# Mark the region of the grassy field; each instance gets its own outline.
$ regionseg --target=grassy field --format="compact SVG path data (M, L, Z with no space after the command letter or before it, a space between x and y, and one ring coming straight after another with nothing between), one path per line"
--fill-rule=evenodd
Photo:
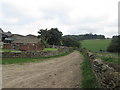
M98 39L99 40L93 39L95 40L86 40L82 41L82 48L86 48L92 51L100 51L101 50L106 51L106 50L109 45L111 41L111 39L104 39L106 40Z
M116 53L97 53L95 54L103 60L103 61L107 62L120 63L120 58L118 54Z
M65 53L53 56L40 57L36 58L18 58L4 59L0 60L0 64L12 64L16 63L17 64L21 64L29 62L38 62L42 61L46 59L58 57L64 56L69 54L71 53L66 52ZM2 61L2 62L1 63L1 61Z
M57 48L44 48L43 52L44 51L57 51L59 49Z
M111 41L111 39L106 39L104 40L86 40L82 41L82 48L86 48L92 51L92 52L101 51L99 50L105 51L106 51L106 50L109 45ZM100 53L96 53L94 54L98 54L96 55L104 61L107 62L120 63L120 59L119 61L120 58L119 58L117 53L110 53L106 52L108 53L102 52L98 52Z

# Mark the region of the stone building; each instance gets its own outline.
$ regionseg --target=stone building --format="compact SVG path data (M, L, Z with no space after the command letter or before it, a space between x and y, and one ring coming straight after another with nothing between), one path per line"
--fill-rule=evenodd
M4 32L0 27L0 42L9 43L11 43L13 40L12 33L10 31L6 32Z
M25 36L17 34L13 34L9 32L5 33L5 31L4 33L2 29L1 33L2 35L1 36L1 40L4 44L3 45L3 49L10 49L14 50L27 51L39 51L43 49L40 41L37 37L38 36L30 35Z

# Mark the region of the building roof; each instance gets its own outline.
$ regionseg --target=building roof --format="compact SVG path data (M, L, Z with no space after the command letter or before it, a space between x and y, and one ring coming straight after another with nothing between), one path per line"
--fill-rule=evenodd
M6 36L11 37L12 35L12 33L8 31L9 32L4 32L4 33Z
M25 36L29 37L37 37L37 36L30 34Z
M17 34L13 34L14 41L11 43L37 43L41 41L35 36L32 36L28 35L30 36L26 35L28 36L24 36Z
M8 31L9 32L5 32L1 29L3 28L0 28L0 42L2 39L2 37L6 37L5 40L12 40L12 43L37 43L41 41L37 38L37 36L30 34L25 36L17 34L12 34L12 33Z
M6 32L3 31L1 27L0 29L0 35L2 35L10 37L12 36L12 33L10 31Z
M3 32L2 28L0 28L0 34L4 33Z

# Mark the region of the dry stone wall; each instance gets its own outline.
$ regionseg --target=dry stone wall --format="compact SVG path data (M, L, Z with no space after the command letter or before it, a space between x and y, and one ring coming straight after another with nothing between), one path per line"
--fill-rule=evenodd
M2 58L30 58L39 57L50 56L57 55L67 52L72 52L73 50L73 48L61 48L56 51L47 51L33 52L3 52L2 54Z
M107 63L103 62L101 59L97 58L95 54L92 53L88 50L84 49L83 52L85 52L88 56L91 64L91 68L96 77L97 80L100 87L103 88L107 90L108 89L112 90L116 90L120 89L120 74L119 70L114 68ZM116 65L118 65L117 63Z

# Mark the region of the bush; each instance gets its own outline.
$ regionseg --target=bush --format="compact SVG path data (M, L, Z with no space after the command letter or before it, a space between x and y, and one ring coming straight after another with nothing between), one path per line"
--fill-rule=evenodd
M118 36L113 36L112 41L108 48L107 49L108 52L116 52L120 53L120 35Z

